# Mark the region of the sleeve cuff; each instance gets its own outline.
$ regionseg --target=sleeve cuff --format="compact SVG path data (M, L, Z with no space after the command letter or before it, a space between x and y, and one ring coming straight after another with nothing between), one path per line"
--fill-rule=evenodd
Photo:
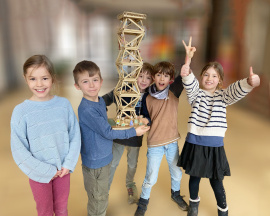
M252 91L253 87L248 84L247 82L247 78L240 80L240 86L241 86L243 90L248 92Z
M186 84L189 84L193 82L191 81L193 81L195 77L193 73L191 72L188 76L182 77L183 82Z

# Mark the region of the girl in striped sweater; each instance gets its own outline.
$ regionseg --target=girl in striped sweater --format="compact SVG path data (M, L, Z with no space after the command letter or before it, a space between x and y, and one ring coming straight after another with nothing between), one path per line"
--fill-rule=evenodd
M187 57L186 63L181 70L183 85L186 90L188 101L191 105L192 109L188 122L188 132L184 146L178 161L178 166L183 167L186 173L190 175L189 185L190 197L190 206L187 216L197 216L200 199L198 195L199 189L199 185L201 178L209 178L210 183L214 192L217 201L218 215L221 216L228 215L228 209L225 191L223 185L223 180L224 176L230 176L230 167L225 153L223 139L227 130L226 111L226 107L238 101L248 94L253 88L259 86L260 82L259 76L253 73L251 66L249 77L238 81L230 85L226 89L222 89L222 84L224 75L222 66L217 62L210 62L203 68L200 75L201 76L200 89L198 81L190 70L189 64L193 55L196 50L195 47L191 47L191 39L188 46L183 42L186 49Z

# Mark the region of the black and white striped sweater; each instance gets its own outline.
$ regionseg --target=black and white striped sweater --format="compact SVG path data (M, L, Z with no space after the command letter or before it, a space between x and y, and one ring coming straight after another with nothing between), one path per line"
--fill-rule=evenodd
M199 88L199 83L193 73L192 73L187 76L182 78L184 88L186 89L188 100L192 107L191 113L188 122L188 134L185 140L190 143L199 145L215 147L219 147L224 145L223 140L225 133L227 129L226 112L226 107L238 101L247 95L253 88L247 83L247 79L240 80L230 85L225 89L217 90L213 93L204 90Z

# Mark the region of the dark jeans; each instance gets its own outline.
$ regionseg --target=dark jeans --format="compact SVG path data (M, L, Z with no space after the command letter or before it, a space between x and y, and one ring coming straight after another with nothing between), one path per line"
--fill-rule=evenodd
M223 181L220 181L216 179L209 179L210 183L215 195L217 201L217 205L221 208L225 209L227 206L226 199L226 195L225 190L223 186ZM190 176L189 183L190 198L193 200L196 200L198 196L199 188L199 184L201 179L200 177Z

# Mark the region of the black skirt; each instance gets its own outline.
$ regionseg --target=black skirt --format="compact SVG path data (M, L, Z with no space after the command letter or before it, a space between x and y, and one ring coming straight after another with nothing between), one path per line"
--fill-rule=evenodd
M224 176L231 176L229 165L224 148L224 146L220 147L214 147L202 146L189 143L185 141L185 143L180 156L178 160L177 166L182 167L185 171L186 174L193 176L207 178L222 180L224 179Z

